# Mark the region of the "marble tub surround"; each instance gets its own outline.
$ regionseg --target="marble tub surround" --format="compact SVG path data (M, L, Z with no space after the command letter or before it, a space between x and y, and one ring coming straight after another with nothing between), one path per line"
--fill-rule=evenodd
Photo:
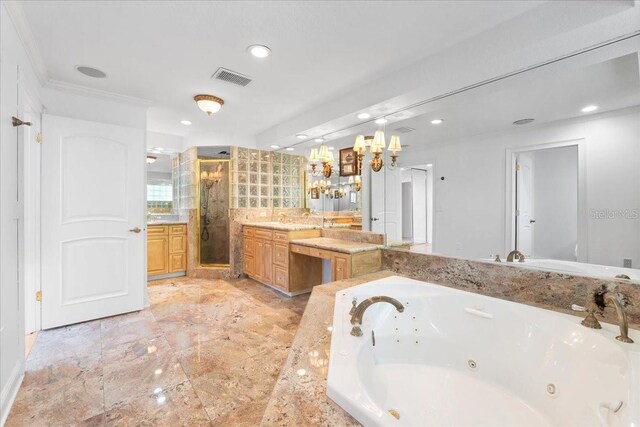
M570 306L574 304L596 308L592 299L595 292L606 292L618 296L625 305L630 327L640 330L640 284L625 280L596 278L512 267L504 263L491 263L430 254L411 252L400 249L385 248L382 252L382 269L392 271L417 280L426 281L498 298L583 317L583 313L571 311ZM614 324L618 323L616 311L613 307L608 307L603 311L598 310L596 314L599 320Z
M356 242L369 243L380 245L383 245L385 241L385 234L370 232L336 228L324 228L322 231L322 237L345 240Z
M359 426L360 424L326 395L326 383L330 350L335 294L341 290L370 281L392 276L394 272L382 271L355 278L314 287L287 358L273 391L260 426Z
M381 248L384 246L376 244L340 239L324 237L318 237L316 238L308 238L291 240L290 243L293 244L331 251L352 254L382 249Z
M142 311L40 332L28 359L25 378L8 418L6 426L44 426L89 425L93 426L170 425L206 426L215 425L254 426L259 424L307 302L308 295L287 298L250 280L205 280L181 278L156 281L149 288L151 307Z

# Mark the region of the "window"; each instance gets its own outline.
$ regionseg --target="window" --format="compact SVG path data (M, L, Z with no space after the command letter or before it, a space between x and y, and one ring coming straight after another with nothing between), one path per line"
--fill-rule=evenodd
M154 212L171 212L173 207L173 190L171 184L167 183L168 184L147 184L147 209Z

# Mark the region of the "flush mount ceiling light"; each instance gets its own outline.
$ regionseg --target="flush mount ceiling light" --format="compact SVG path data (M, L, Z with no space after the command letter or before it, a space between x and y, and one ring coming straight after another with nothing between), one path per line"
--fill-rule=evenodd
M210 116L215 113L219 111L224 103L224 102L221 98L211 95L202 94L194 96L194 99L200 109Z
M533 122L536 119L530 118L525 118L527 119L522 119L514 121L513 124L516 125L525 125Z
M188 126L192 125L192 122L188 120L182 120L179 122L183 125Z
M431 124L436 125L442 124L445 121L442 119L435 119L431 121Z
M269 146L271 147L270 148L274 149L278 149L281 147L278 145L274 144Z
M303 140L307 138L308 136L305 134L297 134L296 137L301 140Z
M375 120L375 123L379 125L385 124L387 123L387 119L383 118L379 118Z
M581 109L582 112L585 113L596 111L599 107L595 105L590 105Z
M357 114L357 118L363 120L369 119L371 114L364 112Z
M272 50L268 47L263 45L259 45L255 44L257 45L252 45L247 48L247 51L253 56L259 58L265 58L270 55L271 51Z
M146 158L146 160L147 164L151 164L155 162L157 159L157 157L155 156L148 155Z
M79 72L87 76L95 78L104 78L106 77L106 73L98 69L92 67L84 66L77 66L76 69Z

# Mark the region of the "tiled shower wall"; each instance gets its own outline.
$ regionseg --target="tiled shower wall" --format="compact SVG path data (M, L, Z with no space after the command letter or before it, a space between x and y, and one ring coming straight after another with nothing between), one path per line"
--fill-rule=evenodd
M231 168L232 172L231 191L231 208L299 208L304 206L304 170L306 159L302 156L291 155L270 151L266 151L236 147L231 147Z

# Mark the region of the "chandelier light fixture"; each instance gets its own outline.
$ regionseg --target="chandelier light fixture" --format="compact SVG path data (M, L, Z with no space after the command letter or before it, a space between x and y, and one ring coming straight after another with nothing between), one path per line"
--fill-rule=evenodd
M194 99L198 107L209 116L210 116L219 111L224 104L224 102L221 98L211 95L202 94L194 96Z

